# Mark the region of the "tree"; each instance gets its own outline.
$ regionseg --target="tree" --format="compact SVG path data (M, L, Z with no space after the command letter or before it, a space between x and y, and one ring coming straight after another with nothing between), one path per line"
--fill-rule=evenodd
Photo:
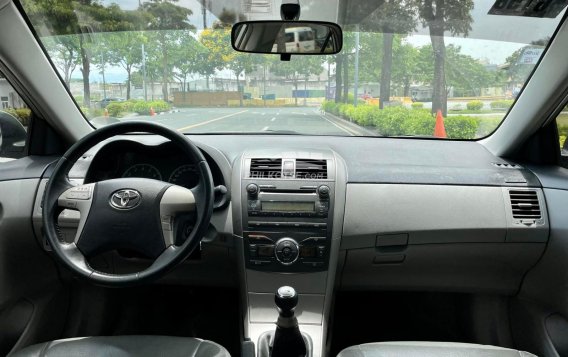
M447 112L447 96L445 76L445 66L446 50L444 38L445 31L449 31L453 36L462 35L466 36L471 29L472 17L470 13L474 5L473 0L416 0L420 17L424 26L428 26L429 30L434 57L434 74L432 84L433 95L432 102L432 111L441 110L444 116Z
M392 72L392 87L402 92L402 96L406 97L410 97L410 86L416 78L416 69L419 53L418 49L411 45L406 43L399 43L394 49L394 57L398 59L394 64ZM400 39L400 36L395 36L395 44L398 42L396 38Z
M460 47L451 45L446 47L447 58L446 59L446 78L448 85L463 96L481 96L483 88L491 87L496 83L496 79L494 75L487 70L485 66L471 56L465 55L460 53Z
M211 29L205 29L200 33L199 42L203 45L205 50L202 55L203 58L199 61L200 63L199 73L200 73L206 76L206 85L209 90L209 77L214 74L216 70L221 70L225 68L227 63L231 60L233 50L223 41L227 41L227 35L225 30Z
M64 35L47 38L45 38L43 42L55 65L63 75L63 79L65 84L69 89L71 77L75 69L80 63L79 44L76 36L68 35Z
M90 71L88 55L85 46L85 40L81 32L80 24L75 9L75 5L72 0L23 0L22 3L31 22L36 28L45 26L51 35L56 36L54 40L68 51L77 52L82 64L81 71L83 75L84 93L83 105L90 106L90 92L88 74ZM65 35L76 36L78 41L76 43L63 40ZM88 73L85 79L85 72Z
M90 86L89 79L91 66L92 32L128 31L134 29L133 19L137 17L135 13L123 11L118 5L112 4L106 7L94 0L83 0L79 2L74 0L22 0L23 5L30 20L35 28L46 28L52 34L56 36L60 44L66 47L67 51L77 51L81 64L80 70L83 78L83 105L90 106ZM76 38L77 43L63 41L58 39L63 35L69 35Z
M335 56L336 64L335 68L336 76L336 91L335 98L336 102L347 101L348 87L349 63L348 56L353 52L354 48L354 33L349 31L345 31L343 39L343 46L342 51Z
M101 50L105 53L106 62L120 66L125 70L127 75L126 84L127 90L126 95L126 99L131 99L131 80L133 70L142 64L142 44L147 42L147 37L141 32L127 31L125 32L105 34L105 48Z
M364 22L363 27L372 26L373 29L378 30L383 33L382 38L383 45L382 48L382 60L380 76L380 108L382 109L385 103L390 101L392 75L393 67L393 48L395 33L408 33L416 29L415 8L410 0L385 0L366 20L366 25Z
M195 30L195 27L189 23L189 17L194 13L190 9L176 5L177 0L153 0L142 4L141 10L147 14L150 21L147 27L149 30L153 30L152 38L154 45L154 56L158 58L161 64L161 72L162 94L164 100L168 100L169 95L168 86L173 70L173 65L170 56L171 52L176 48L179 41L180 32L175 30Z
M380 80L381 74L383 46L383 39L382 41L383 34L379 32L362 32L360 38L360 57L359 55L360 80L368 82L379 82Z
M533 42L529 45L524 46L513 53L506 59L506 65L505 69L508 80L513 88L520 84L522 85L526 80L534 68L534 64L527 64L522 62L522 57L526 50L537 48L543 48L547 45L551 38L547 37Z
M472 57L461 53L461 49L459 46L449 45L445 47L445 76L444 81L447 85L448 89L452 88L458 92L465 95L478 96L481 94L481 89L493 86L498 82L497 75L487 70L484 65ZM431 46L424 46L419 48L414 72L417 80L426 83L431 83L434 79L435 75L434 68L434 54Z
M174 77L179 80L184 93L187 91L187 77L194 73L199 73L200 69L199 64L203 57L202 57L204 49L202 45L193 37L191 31L185 31L180 34L180 40L177 47L172 54L174 69Z

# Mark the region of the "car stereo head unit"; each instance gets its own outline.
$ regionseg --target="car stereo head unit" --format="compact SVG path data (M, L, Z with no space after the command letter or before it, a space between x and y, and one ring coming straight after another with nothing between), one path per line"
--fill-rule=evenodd
M293 190L280 190L276 188L264 188L254 183L249 183L246 188L248 193L247 202L248 217L319 217L324 218L328 216L330 204L330 188L326 185L321 185L307 189Z

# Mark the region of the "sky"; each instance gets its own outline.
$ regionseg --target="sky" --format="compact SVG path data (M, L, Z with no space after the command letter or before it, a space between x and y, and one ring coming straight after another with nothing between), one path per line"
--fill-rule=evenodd
M553 19L494 15L488 14L496 0L475 0L471 15L474 20L469 31L467 38L451 36L448 32L445 41L446 45L452 44L461 47L461 52L479 60L495 64L503 64L508 56L518 49L531 42L543 39L551 35L558 24L562 14ZM302 0L302 21L311 19L337 21L338 0ZM193 13L189 20L193 24L199 29L203 28L202 5L198 0L179 0L176 4L192 9ZM419 24L414 33L406 37L406 42L416 46L430 45L430 39L428 29ZM118 67L108 66L105 71L106 82L123 82L125 78L124 71ZM214 12L224 8L231 9L237 4L241 4L242 0L208 0L214 3L210 5ZM271 12L263 15L256 14L250 15L256 18L277 19L279 7L281 0L270 0L272 3ZM124 9L134 9L138 7L139 0L102 0L103 4L117 3ZM207 11L207 22L209 27L216 18L212 13ZM91 81L102 81L102 76L94 71L91 75ZM226 77L230 76L230 71L222 71L221 76ZM81 78L77 70L72 78ZM242 9L236 9L239 13Z

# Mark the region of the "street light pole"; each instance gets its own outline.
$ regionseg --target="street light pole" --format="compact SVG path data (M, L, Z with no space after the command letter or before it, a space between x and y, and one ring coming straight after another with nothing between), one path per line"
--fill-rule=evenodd
M146 71L146 64L145 47L143 42L141 45L142 58L143 78L143 80L144 100L147 101L147 89L146 82L147 84ZM138 0L139 8L139 10L142 10L142 4L141 0ZM141 30L143 30L142 26L141 25Z
M266 64L263 64L263 96L264 106L266 106Z
M328 65L328 73L327 71L328 78L327 91L326 96L326 100L328 100L332 99L331 96L331 65L329 59L327 63ZM328 95L329 93L329 97L328 99Z
M107 98L106 93L106 88L105 71L105 65L104 50L102 53L102 71L103 89L103 99L105 99Z
M360 38L359 25L357 25L355 36L355 53L354 74L354 106L357 106L358 102L358 93L359 71L359 42Z
M141 46L142 55L142 59L143 77L143 84L144 96L144 100L147 101L148 100L147 95L147 88L146 84L147 80L146 75L146 63L145 48L143 42Z
M202 7L203 26L203 29L207 29L207 0L203 0Z

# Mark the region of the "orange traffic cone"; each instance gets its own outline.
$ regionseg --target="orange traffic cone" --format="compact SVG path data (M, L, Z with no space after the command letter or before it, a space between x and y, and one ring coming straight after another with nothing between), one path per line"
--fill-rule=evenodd
M156 114L156 112L155 112L153 107L151 107L150 110L150 116L155 116Z
M438 109L436 117L436 121L434 131L434 137L443 138L447 138L446 130L445 129L444 124L444 120L440 109L439 111Z
M106 109L105 107L104 112L104 117L107 117L108 119L109 115L108 109Z

